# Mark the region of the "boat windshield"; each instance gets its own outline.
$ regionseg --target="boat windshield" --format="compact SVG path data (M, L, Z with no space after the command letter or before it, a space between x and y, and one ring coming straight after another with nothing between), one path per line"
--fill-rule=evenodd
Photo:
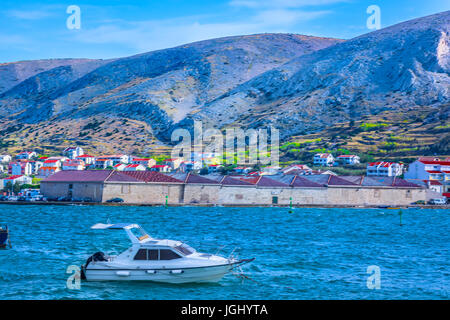
M173 248L184 255L189 255L196 251L191 247L186 244L182 243L184 244L178 245L180 246L176 246Z
M145 239L149 238L149 235L141 228L135 228L131 229L131 231L136 238L140 241L144 240Z

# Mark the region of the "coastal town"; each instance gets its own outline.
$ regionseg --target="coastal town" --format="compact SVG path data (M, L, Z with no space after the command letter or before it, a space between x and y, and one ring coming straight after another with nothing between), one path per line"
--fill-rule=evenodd
M213 153L192 154L189 162L181 158L132 156L124 154L104 155L89 155L79 146L66 147L60 155L41 155L33 151L25 151L12 155L0 155L0 188L2 192L0 200L14 202L50 201L55 202L87 202L94 203L117 202L132 204L174 204L237 205L333 205L356 206L391 206L419 204L445 205L450 197L450 159L439 157L420 157L409 165L399 162L379 161L362 164L357 154L334 155L330 153L316 153L309 164L293 163L283 166L248 166L244 164L224 165L220 156ZM366 165L366 175L338 175L332 170L341 167L349 168Z

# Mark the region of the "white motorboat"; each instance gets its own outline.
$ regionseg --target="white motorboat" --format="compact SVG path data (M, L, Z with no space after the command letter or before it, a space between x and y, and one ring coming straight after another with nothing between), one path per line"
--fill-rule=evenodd
M99 251L87 259L86 264L82 266L82 279L89 281L109 281L113 280L122 281L135 280L171 283L206 282L216 282L233 269L255 259L246 259L226 258L216 255L200 253L186 244L179 241L154 239L149 236L142 227L136 224L96 224L90 228L95 229L124 229L133 245L127 250L116 256L109 256Z

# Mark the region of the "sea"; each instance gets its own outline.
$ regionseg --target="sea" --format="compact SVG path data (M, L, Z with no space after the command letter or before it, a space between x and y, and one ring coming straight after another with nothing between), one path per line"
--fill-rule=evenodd
M0 205L0 223L8 223L12 248L0 250L0 300L109 299L113 300L132 299L166 300L229 299L285 299L289 300L320 299L450 299L450 209L410 209L327 208L295 208L257 207L177 207L53 205ZM124 230L94 230L90 228L95 223L139 223L152 237L184 241L200 252L217 254L227 257L231 254L240 258L255 258L254 261L227 275L219 283L187 284L164 284L149 282L80 282L78 288L73 280L74 271L93 253L100 251L110 254L118 254L131 246Z

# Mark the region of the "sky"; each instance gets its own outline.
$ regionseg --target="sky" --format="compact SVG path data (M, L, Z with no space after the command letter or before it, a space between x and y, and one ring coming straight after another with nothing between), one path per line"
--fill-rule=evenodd
M192 42L220 37L261 33L291 33L347 39L373 31L368 28L366 22L370 15L366 9L373 4L380 8L380 20L382 28L404 21L444 11L450 10L450 0L272 0L106 0L35 1L25 0L0 0L0 63L27 60L59 58L88 58L103 59L123 57L154 50L167 48ZM66 11L73 4L80 9L80 28L67 28L67 22L74 11Z

